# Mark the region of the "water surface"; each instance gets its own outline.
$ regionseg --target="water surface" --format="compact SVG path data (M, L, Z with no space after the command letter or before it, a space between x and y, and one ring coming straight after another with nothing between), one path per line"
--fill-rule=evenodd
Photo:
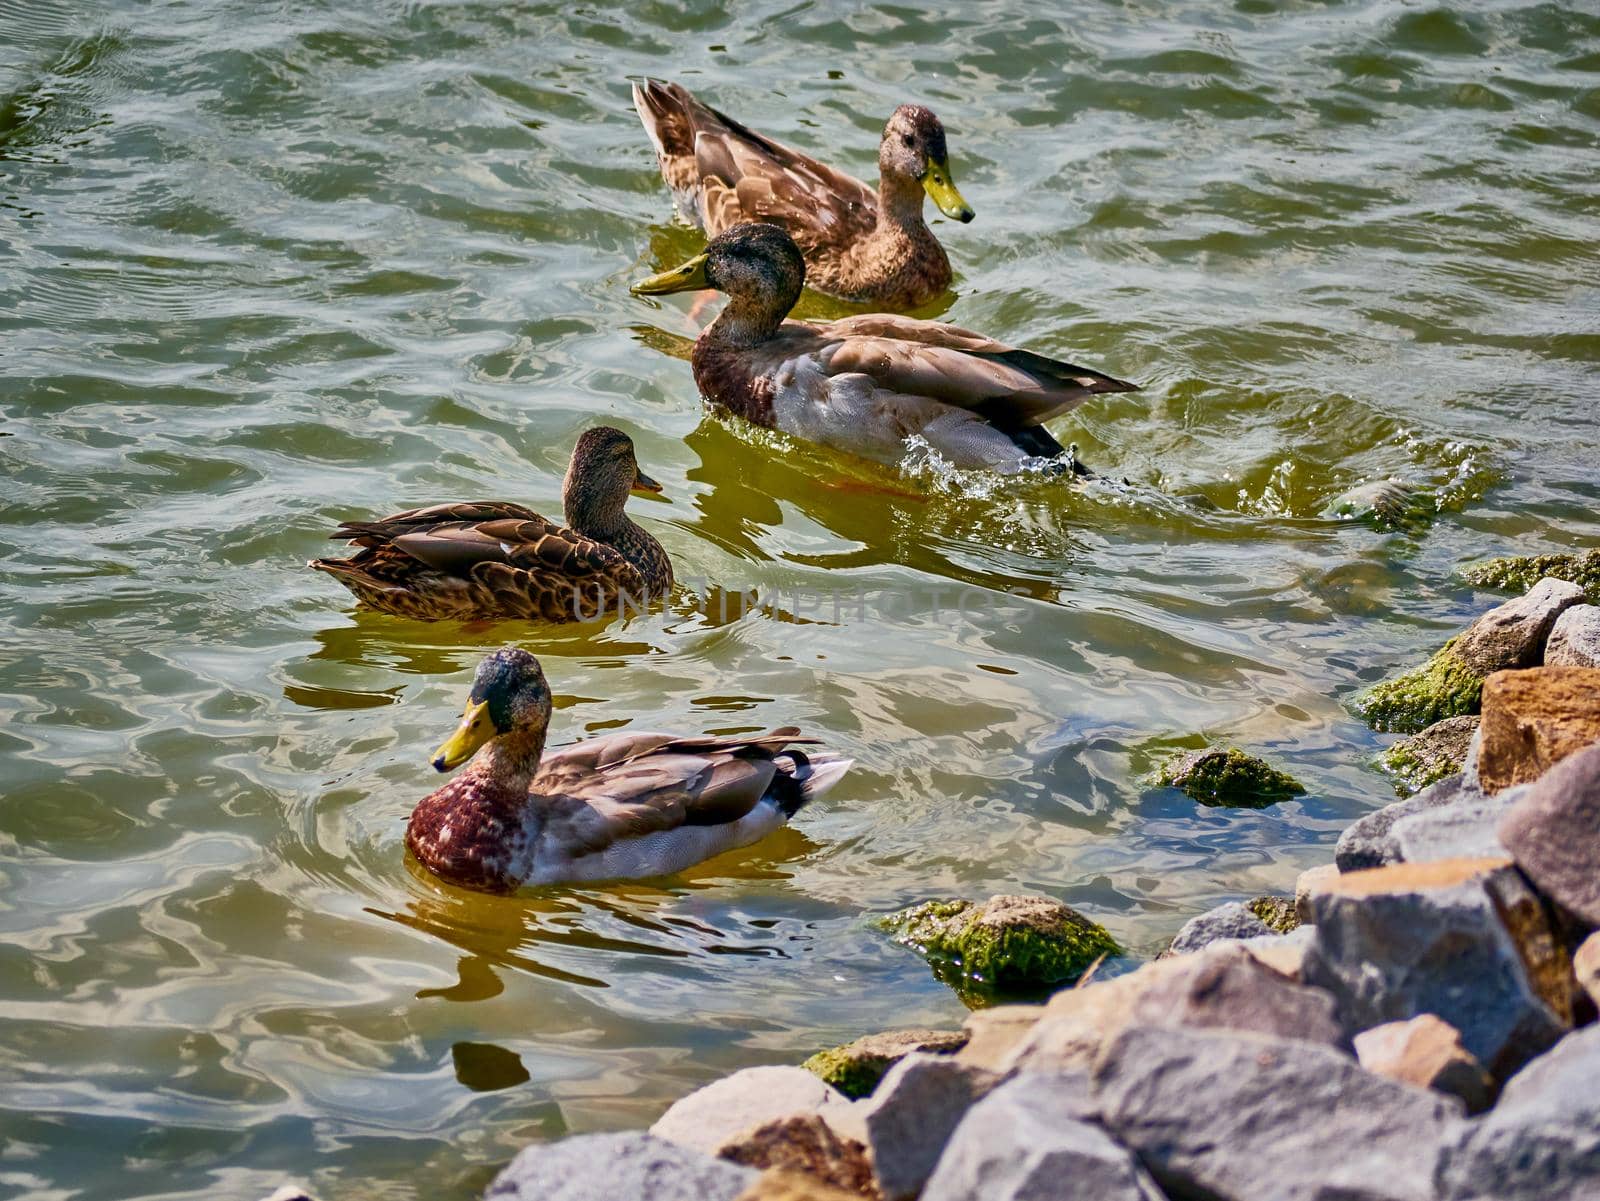
M337 1198L468 1198L529 1139L639 1125L710 1077L893 1025L958 1023L961 1004L865 916L932 895L1038 890L1079 906L1142 958L1208 905L1290 885L1352 818L1393 795L1369 761L1381 743L1344 708L1356 688L1421 655L1490 601L1452 578L1460 564L1495 553L1592 545L1598 537L1600 18L1583 4L1217 3L835 7L821 3L597 6L0 0L0 1135L0 1192L62 1198L256 1198L291 1173ZM628 75L675 77L757 127L870 176L883 116L906 100L942 114L973 225L938 225L959 276L944 317L1145 384L1055 424L1110 481L1085 488L954 474L920 457L890 472L704 416L686 365L656 349L695 332L688 296L641 302L625 284L690 252L628 101ZM538 652L560 699L558 739L625 726L711 732L803 723L861 766L791 829L676 880L488 899L441 888L405 865L402 826L481 653L509 639ZM757 598L746 612L673 610L582 630L418 624L355 612L342 589L302 568L336 520L446 499L504 495L554 511L571 442L597 420L627 428L671 503L636 505L690 579ZM1166 752L1199 736L1241 742L1297 773L1309 796L1257 812L1210 810L1141 782ZM1399 532L1321 516L1342 489L1391 474L1433 489L1434 519Z

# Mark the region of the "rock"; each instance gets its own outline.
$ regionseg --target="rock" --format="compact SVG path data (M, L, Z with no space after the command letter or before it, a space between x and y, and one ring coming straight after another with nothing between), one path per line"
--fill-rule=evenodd
M766 1121L722 1143L717 1152L718 1158L757 1169L779 1169L861 1196L875 1196L872 1167L864 1143L839 1134L817 1113L803 1113Z
M1259 963L1293 982L1301 983L1304 958L1315 939L1314 927L1302 924L1285 935L1262 936L1233 943L1212 944L1214 949L1232 944L1240 947Z
M1310 902L1313 895L1338 878L1341 869L1335 862L1305 870L1297 877L1295 891L1295 908L1297 917L1303 925L1310 925L1313 921L1313 912ZM1376 866L1376 864L1366 864L1365 866Z
M1434 1015L1425 1013L1408 1021L1387 1023L1357 1034L1353 1045L1362 1068L1390 1079L1456 1096L1465 1104L1468 1113L1480 1113L1491 1105L1495 1090L1493 1080L1474 1057L1462 1046L1459 1031Z
M914 1052L892 1068L869 1099L858 1103L879 1189L887 1201L915 1197L931 1174L948 1139L967 1111L999 1082L996 1074L960 1062L951 1057Z
M1092 1070L1094 1097L1103 1127L1131 1150L1172 1196L1258 1201L1433 1201L1433 1175L1442 1150L1462 1137L1459 1101L1368 1074L1338 1050L1308 1042L1228 1032L1133 1027L1124 1031L1103 1052Z
M1098 960L1121 951L1106 929L1058 901L1038 896L996 896L981 904L963 900L926 902L880 919L879 926L893 933L896 940L924 954L937 975L961 991L973 985L990 988L1048 985L1075 979Z
M1595 1008L1600 1009L1600 931L1588 936L1572 957L1575 976L1580 987L1588 997Z
M1548 1201L1600 1197L1600 1090L1594 1086L1600 1075L1600 1025L1570 1034L1508 1082L1493 1110L1474 1121L1460 1143L1447 1151L1439 1174L1443 1201Z
M1263 895L1252 898L1244 903L1246 908L1273 931L1279 934L1289 934L1301 924L1292 898Z
M848 1106L849 1102L843 1095L800 1066L766 1066L743 1069L697 1090L675 1102L649 1130L650 1135L715 1156L734 1137L774 1119L821 1112L824 1108Z
M1432 1012L1459 1030L1463 1045L1499 1080L1558 1039L1570 1020L1570 962L1552 934L1541 902L1506 859L1457 859L1348 872L1312 899L1317 935L1303 966L1305 982L1325 989L1337 999L1340 1016L1349 1027L1357 1030Z
M849 1192L823 1183L813 1178L779 1169L764 1171L756 1181L736 1197L734 1201L860 1201L862 1194ZM636 1201L650 1201L647 1197Z
M886 1071L907 1054L914 1051L953 1054L966 1046L968 1035L964 1032L913 1029L867 1035L841 1046L820 1052L807 1059L802 1066L848 1097L858 1098L870 1094Z
M1326 993L1299 985L1258 961L1247 949L1249 943L1221 943L1199 952L1153 962L1130 974L1052 996L1044 1016L1001 1067L1008 1072L1084 1070L1103 1046L1132 1024L1168 1028L1222 1028L1304 1039L1342 1048L1350 1046L1346 1030L1335 1014L1334 1000Z
M1567 609L1583 601L1583 589L1570 582L1547 578L1539 581L1522 596L1506 602L1483 615L1456 640L1455 655L1472 670L1484 677L1501 670L1534 667L1542 661L1544 645L1557 618Z
M1600 605L1600 548L1592 548L1586 552L1560 553L1529 557L1511 557L1495 559L1468 569L1462 573L1466 581L1477 586L1505 591L1525 592L1541 580L1547 578L1569 581L1582 587L1589 603Z
M1600 668L1600 606L1593 604L1573 605L1562 613L1553 626L1545 647L1543 662L1545 666L1576 666Z
M1410 481L1391 477L1356 485L1337 496L1324 510L1324 517L1366 521L1380 528L1398 529L1423 523L1438 510L1437 498L1433 491Z
M1399 847L1392 834L1392 828L1402 818L1459 802L1466 796L1477 796L1465 788L1461 777L1448 777L1408 799L1392 803L1361 818L1345 829L1336 843L1335 860L1338 871L1344 873L1400 862Z
M1161 1201L1161 1194L1134 1157L1094 1124L1088 1076L1080 1075L1026 1075L1007 1082L973 1107L957 1127L922 1195L922 1201Z
M1391 826L1389 836L1398 862L1423 862L1452 858L1505 858L1509 853L1498 837L1498 824L1514 800L1516 789L1491 797L1468 797L1451 804L1402 817Z
M1454 651L1459 639L1451 639L1421 667L1375 685L1356 698L1352 704L1357 713L1376 730L1415 733L1448 718L1477 712L1484 676L1464 662Z
M1402 796L1414 793L1446 777L1460 772L1466 759L1468 745L1481 720L1477 714L1468 714L1444 719L1392 745L1380 757L1381 765L1396 776L1395 788Z
M263 1201L315 1201L312 1194L296 1185L288 1184L281 1187Z
M1177 787L1203 805L1214 806L1259 808L1305 793L1305 788L1294 778L1235 748L1208 748L1201 751L1180 755L1169 762L1158 775L1157 782L1161 787Z
M1002 1063L1009 1058L1016 1046L1028 1036L1046 1010L1045 1005L997 1005L975 1011L967 1017L963 1028L969 1040L956 1057L958 1061L998 1072Z
M1564 760L1523 791L1512 806L1499 826L1499 836L1524 872L1544 894L1593 927L1600 927L1600 745L1595 745Z
M527 1147L494 1179L485 1194L486 1201L511 1197L522 1201L613 1201L622 1197L653 1201L731 1201L757 1180L757 1172L642 1133L580 1135Z
M1229 902L1198 915L1187 922L1173 939L1167 950L1167 954L1180 954L1195 951L1215 941L1227 939L1245 939L1265 935L1271 935L1276 932L1240 902Z
M1533 781L1564 758L1600 740L1600 668L1546 667L1523 671L1497 673L1485 683L1483 723L1477 757L1477 772L1482 789L1490 794L1513 784Z

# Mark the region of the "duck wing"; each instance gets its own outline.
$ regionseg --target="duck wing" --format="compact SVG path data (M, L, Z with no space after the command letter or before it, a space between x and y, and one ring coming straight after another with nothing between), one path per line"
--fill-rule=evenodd
M763 220L785 227L804 252L819 244L853 241L871 232L876 221L877 199L869 185L759 133L703 103L679 84L649 80L634 86L634 103L657 150L664 179L676 192L696 196L705 232L712 235L745 220Z

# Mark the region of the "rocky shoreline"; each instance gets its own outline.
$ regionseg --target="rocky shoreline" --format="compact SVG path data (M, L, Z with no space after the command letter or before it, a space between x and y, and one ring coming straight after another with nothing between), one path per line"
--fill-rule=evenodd
M1600 1196L1600 598L1600 550L1583 555L1496 562L1492 579L1527 589L1448 642L1425 667L1373 687L1355 705L1376 727L1415 732L1384 755L1403 797L1346 828L1330 864L1302 873L1294 896L1229 903L1189 921L1160 958L1106 979L1096 969L1119 948L1102 928L1056 901L1034 897L927 903L883 920L885 929L919 952L951 985L1068 982L1041 1004L993 1004L973 1010L960 1031L891 1031L821 1052L802 1065L746 1068L680 1099L647 1132L581 1135L527 1148L490 1185L486 1197L546 1201L842 1201L859 1197L895 1201L1552 1201ZM1215 798L1218 779L1266 781L1268 793L1286 794L1292 781L1266 768L1254 775L1232 749L1212 764L1205 788Z

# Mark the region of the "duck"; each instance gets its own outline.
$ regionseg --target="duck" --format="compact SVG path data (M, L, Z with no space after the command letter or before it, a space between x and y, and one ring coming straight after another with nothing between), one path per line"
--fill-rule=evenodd
M1014 474L1043 459L1050 470L1073 472L1073 456L1043 425L1098 394L1139 390L1136 384L1005 344L960 326L885 313L864 314L826 322L785 320L802 291L807 268L799 246L785 231L769 223L745 222L721 232L687 263L631 285L634 295L655 296L710 287L728 294L728 304L695 341L691 360L695 381L709 404L755 423L862 457L893 463L903 458L908 437L919 436L954 467Z
M662 486L639 468L631 438L616 428L600 425L582 432L575 445L563 483L564 527L522 505L498 500L444 503L400 512L372 521L343 521L331 538L350 542L362 548L350 558L314 558L307 566L333 576L367 606L393 615L424 620L531 619L554 623L596 619L610 608L639 610L668 595L674 581L671 560L657 539L629 518L623 510L631 492L662 493Z
M943 123L924 105L902 104L888 118L879 146L879 183L876 191L861 181L752 130L707 105L679 84L648 79L633 85L633 103L657 155L660 170L684 218L714 236L744 221L761 220L781 226L795 239L805 257L812 289L846 301L899 311L923 306L948 291L953 276L947 254L923 218L925 195L950 219L970 223L975 213L954 184Z
M528 886L650 878L678 873L721 853L752 844L783 825L842 778L854 761L827 751L798 749L819 744L791 726L751 735L721 736L618 731L546 751L552 696L538 658L519 647L505 647L486 656L478 666L458 727L433 755L432 766L441 773L466 768L416 805L406 826L405 845L422 868L451 885L504 894Z

